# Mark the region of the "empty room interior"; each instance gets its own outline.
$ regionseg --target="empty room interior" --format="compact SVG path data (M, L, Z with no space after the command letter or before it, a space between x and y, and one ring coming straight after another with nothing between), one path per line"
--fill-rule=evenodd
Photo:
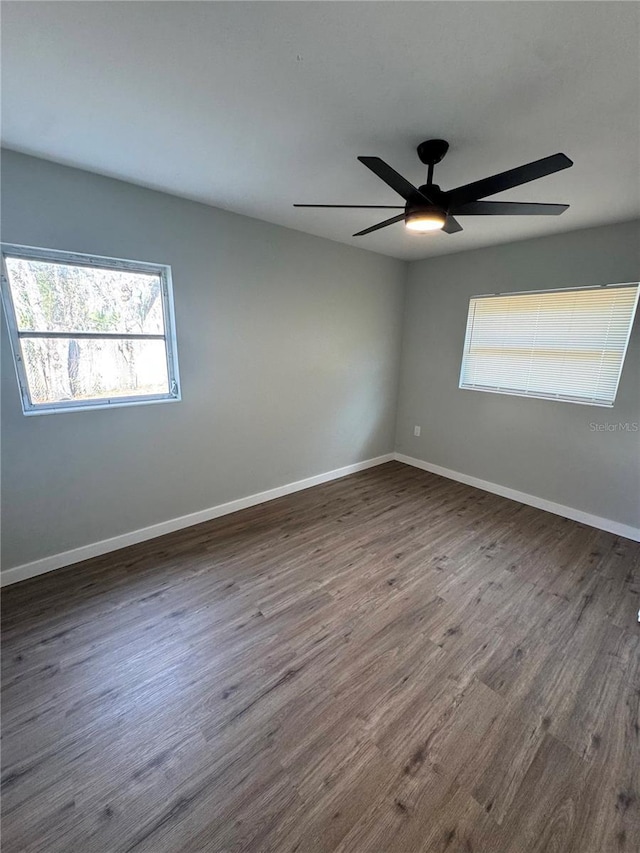
M640 846L640 4L636 2L363 2L18 2L1 2L2 476L2 852L7 853L638 853Z

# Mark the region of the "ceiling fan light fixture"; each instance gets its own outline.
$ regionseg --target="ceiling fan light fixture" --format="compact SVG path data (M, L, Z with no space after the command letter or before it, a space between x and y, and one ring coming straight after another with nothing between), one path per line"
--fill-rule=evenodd
M405 225L408 230L418 233L426 233L432 231L440 230L444 227L446 219L446 212L435 208L430 210L418 210L407 213L405 219Z
M405 211L354 233L352 237L361 237L403 221L407 230L416 233L426 233L440 230L449 235L462 232L463 228L455 217L477 215L494 216L517 215L560 215L570 205L520 202L485 201L486 196L494 195L570 167L574 164L565 154L559 153L444 192L433 181L434 167L443 159L449 147L445 140L432 139L422 142L418 147L419 160L428 167L427 180L424 185L416 187L379 157L359 156L358 160L407 202L405 206L381 205L310 204L294 205L298 207L347 208L357 209L390 208Z

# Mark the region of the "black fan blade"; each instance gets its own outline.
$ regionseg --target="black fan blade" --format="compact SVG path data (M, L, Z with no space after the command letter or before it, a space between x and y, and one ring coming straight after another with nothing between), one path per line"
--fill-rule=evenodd
M421 196L429 201L421 192L385 162L381 159L377 157L363 157L361 156L357 159L366 166L406 200Z
M302 208L332 208L355 209L404 209L404 206L380 205L345 205L323 204L295 204L292 206Z
M395 223L405 219L405 214L403 213L401 214L386 220L354 234L353 236L362 236Z
M501 201L494 202L484 201L475 201L456 207L454 211L457 215L561 215L570 205L562 204L526 203Z
M565 154L559 153L511 170L454 189L446 193L449 209L457 209L462 205L521 185L572 166L573 162Z
M452 216L448 215L446 219L445 224L442 229L445 233L450 234L456 233L462 231L463 229L459 222Z

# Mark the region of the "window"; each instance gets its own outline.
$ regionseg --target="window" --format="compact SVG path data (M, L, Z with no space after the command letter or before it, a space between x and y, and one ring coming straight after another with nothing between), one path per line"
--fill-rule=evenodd
M620 285L473 297L470 301L459 387L463 388L613 407L638 299L638 283Z
M24 414L45 413L118 406L180 399L169 266L118 260L21 246L2 245L2 296L15 362Z

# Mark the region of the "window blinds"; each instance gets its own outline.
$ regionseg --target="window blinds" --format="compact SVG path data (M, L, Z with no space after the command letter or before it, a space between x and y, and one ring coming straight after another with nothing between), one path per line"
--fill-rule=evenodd
M607 406L613 406L638 299L638 283L632 284L475 297L470 299L459 388L473 389Z

